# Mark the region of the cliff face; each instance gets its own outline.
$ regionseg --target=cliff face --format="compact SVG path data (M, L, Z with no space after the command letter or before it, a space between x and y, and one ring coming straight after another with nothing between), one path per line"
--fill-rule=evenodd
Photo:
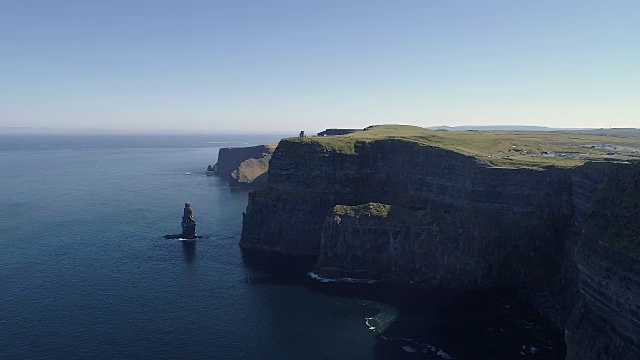
M351 207L339 206L334 207L325 221L321 241L321 250L315 272L324 277L350 277L376 279L386 279L424 284L431 286L464 289L474 289L490 287L522 286L535 289L545 289L553 280L562 259L561 237L565 224L552 224L546 219L530 220L519 227L495 219L496 214L489 211L484 213L475 208L447 213L431 210L412 211L401 207L373 203ZM557 244L542 245L541 241L546 237ZM543 229L546 224L550 229Z
M246 249L285 254L318 256L315 272L323 276L385 279L458 289L474 289L504 286L527 288L549 295L539 302L540 308L559 324L566 324L568 359L639 358L640 310L639 194L640 164L589 163L574 169L549 168L542 170L495 168L463 154L399 139L384 139L365 142L345 142L334 148L312 141L281 141L271 161L267 186L251 193L243 225L241 246Z
M228 180L230 185L234 187L258 187L264 185L267 179L267 172L269 164L274 147L270 145L257 145L259 146L232 148L220 148L218 156L218 161L212 169L213 173Z
M400 140L385 140L355 145L351 153L328 150L313 142L281 142L272 158L268 186L251 194L245 219L242 245L251 248L280 251L292 254L320 254L320 243L323 226L328 212L334 205L356 205L372 202L395 205L409 209L438 211L453 221L457 218L468 217L484 227L468 231L465 236L482 237L480 232L493 233L522 230L512 225L519 221L528 225L527 229L545 233L549 231L544 222L554 221L552 232L562 232L571 210L567 200L571 183L569 176L560 171L517 170L487 167L469 157L441 149ZM483 219L497 218L495 224Z
M574 258L579 272L579 297L566 326L567 359L640 359L640 165L610 165L602 172L603 164L589 164L582 169L578 169L579 188L588 194L575 203L579 214L576 218L576 246Z

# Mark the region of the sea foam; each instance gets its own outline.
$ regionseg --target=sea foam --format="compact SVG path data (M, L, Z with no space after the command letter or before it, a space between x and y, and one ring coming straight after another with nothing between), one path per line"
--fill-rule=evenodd
M308 276L314 279L324 283L363 283L370 284L378 282L378 280L367 279L347 278L324 278L313 272L308 272Z

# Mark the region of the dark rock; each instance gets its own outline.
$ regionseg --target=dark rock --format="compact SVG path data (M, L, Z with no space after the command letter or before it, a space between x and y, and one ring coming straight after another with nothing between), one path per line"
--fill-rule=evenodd
M192 211L192 207L190 203L185 203L184 211L181 225L182 227L182 234L186 239L192 238L196 238L196 223Z
M196 223L192 211L192 207L190 203L185 203L185 205L181 224L182 230L182 234L175 234L165 235L164 238L169 239L191 239L202 238L196 235Z

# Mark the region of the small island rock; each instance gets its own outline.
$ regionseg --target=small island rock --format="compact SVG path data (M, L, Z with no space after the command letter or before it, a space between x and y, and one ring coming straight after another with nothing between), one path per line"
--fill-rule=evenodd
M190 203L185 203L183 215L181 224L182 230L182 234L175 234L165 235L164 238L171 239L192 239L201 238L201 236L196 235L196 224L195 220L193 216L192 207Z
M188 239L192 238L196 238L196 223L192 211L192 207L190 203L185 203L184 211L181 224L182 228L182 233L183 237Z

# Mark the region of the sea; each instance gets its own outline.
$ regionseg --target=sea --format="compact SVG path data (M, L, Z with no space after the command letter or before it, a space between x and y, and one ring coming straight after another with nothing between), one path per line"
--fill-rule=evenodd
M214 164L220 147L257 145L277 141L285 134L104 135L0 135L0 359L480 359L562 359L559 336L532 312L511 302L505 293L450 295L431 290L396 288L366 284L328 282L308 277L286 279L246 262L238 245L249 192L230 188L223 179L205 175L206 166ZM178 233L185 202L192 203L198 233L204 236L193 243L164 239L162 235Z

